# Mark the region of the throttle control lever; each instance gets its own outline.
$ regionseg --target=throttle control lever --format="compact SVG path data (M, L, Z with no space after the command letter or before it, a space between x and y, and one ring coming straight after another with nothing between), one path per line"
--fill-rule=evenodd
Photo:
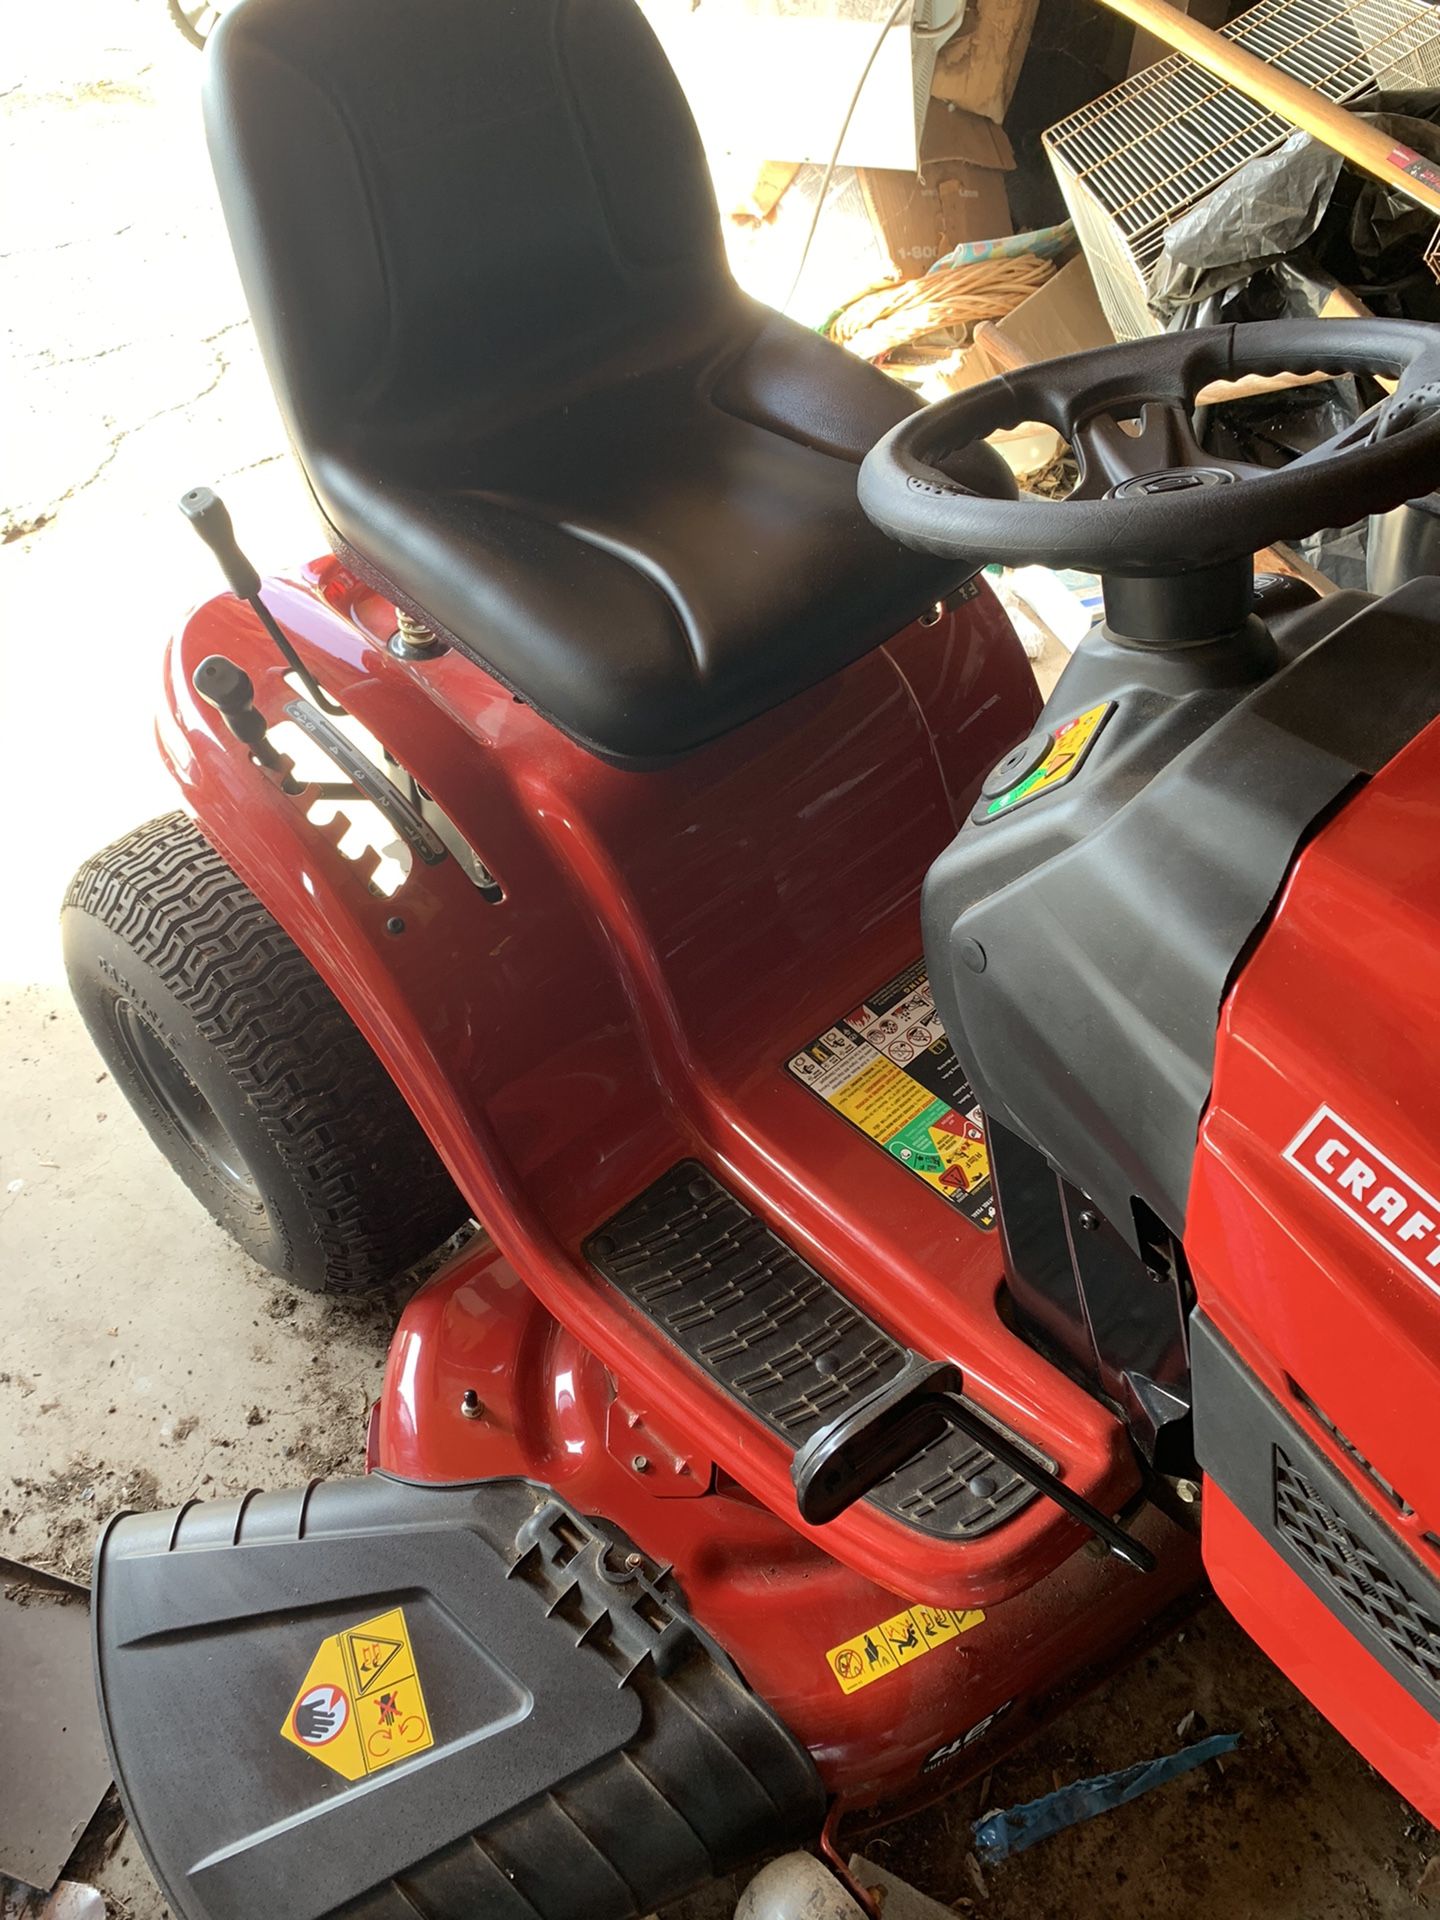
M251 607L275 646L320 709L334 716L346 711L332 701L319 687L261 597L262 581L254 565L238 546L229 512L218 495L205 486L188 490L180 499L180 509L191 526L216 557L234 595Z

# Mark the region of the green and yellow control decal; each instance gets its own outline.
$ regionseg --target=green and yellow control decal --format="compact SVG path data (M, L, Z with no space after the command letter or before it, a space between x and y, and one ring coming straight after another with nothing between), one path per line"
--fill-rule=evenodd
M939 1020L923 961L918 963L877 989L786 1063L791 1075L984 1231L993 1227L996 1213L980 1107Z
M958 1610L936 1608L917 1604L840 1643L826 1652L826 1662L841 1691L849 1695L894 1672L984 1623L985 1613L980 1609Z
M284 1739L352 1783L429 1749L435 1743L403 1610L397 1608L322 1640L279 1732Z
M1091 707L1053 730L1049 746L1042 759L1009 789L981 803L976 812L976 818L991 819L1028 801L1053 791L1076 776L1115 704L1109 700Z

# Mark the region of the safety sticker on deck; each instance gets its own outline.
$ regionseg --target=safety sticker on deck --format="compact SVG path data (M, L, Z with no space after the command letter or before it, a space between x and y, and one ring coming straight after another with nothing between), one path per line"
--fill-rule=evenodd
M954 1205L976 1226L987 1230L994 1226L995 1207L980 1109L939 1020L923 961L877 990L788 1062L789 1073Z
M849 1695L982 1624L986 1616L981 1609L953 1610L915 1605L830 1649L825 1660L842 1691Z
M403 1609L395 1609L323 1640L280 1730L282 1737L351 1782L431 1748L434 1738L418 1676Z

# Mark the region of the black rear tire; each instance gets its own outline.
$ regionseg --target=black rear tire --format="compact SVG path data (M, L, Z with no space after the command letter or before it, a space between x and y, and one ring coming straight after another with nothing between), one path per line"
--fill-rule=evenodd
M62 940L70 986L84 1022L118 1085L186 1185L254 1260L296 1287L353 1292L390 1282L434 1250L469 1217L467 1206L390 1077L307 958L186 817L177 812L133 831L87 861L72 881L62 911Z

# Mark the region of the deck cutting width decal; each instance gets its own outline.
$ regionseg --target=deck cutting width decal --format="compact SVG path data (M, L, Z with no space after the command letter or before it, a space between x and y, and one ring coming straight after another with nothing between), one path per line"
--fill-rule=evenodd
M431 1748L434 1739L402 1608L396 1609L323 1639L280 1730L282 1737L351 1782Z
M994 1226L995 1208L980 1109L938 1018L924 963L919 962L874 992L788 1062L789 1073L954 1205L975 1225L985 1230Z

